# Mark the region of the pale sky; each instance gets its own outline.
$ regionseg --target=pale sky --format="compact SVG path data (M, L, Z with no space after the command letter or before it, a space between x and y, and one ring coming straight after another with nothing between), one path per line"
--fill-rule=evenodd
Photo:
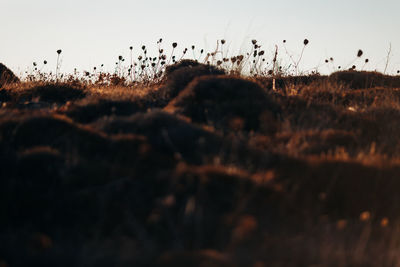
M287 46L291 54L297 56L301 51L303 39L308 38L310 42L305 51L300 67L305 70L319 66L321 73L330 70L323 63L326 58L333 57L336 65L346 66L352 62L359 48L364 51L364 58L369 58L370 62L365 68L383 70L390 42L392 47L388 70L393 73L400 69L400 0L301 0L272 1L268 0L249 0L245 1L231 0L204 0L200 1L182 0L112 0L70 0L66 1L54 0L0 0L0 61L19 74L32 66L32 62L42 63L45 59L50 63L42 69L46 71L55 70L57 49L63 49L61 71L70 72L75 68L79 70L91 70L94 66L105 65L106 69L112 70L118 55L129 58L129 46L133 46L137 53L143 43L153 52L157 50L156 41L160 38L164 38L164 47L169 49L171 42L178 41L178 52L194 44L197 48L213 49L217 39L226 39L231 55L250 49L250 40L256 38L268 55L272 54L275 44L281 45L283 39L287 39ZM280 48L280 56L287 59L284 50ZM360 67L364 64L355 62Z

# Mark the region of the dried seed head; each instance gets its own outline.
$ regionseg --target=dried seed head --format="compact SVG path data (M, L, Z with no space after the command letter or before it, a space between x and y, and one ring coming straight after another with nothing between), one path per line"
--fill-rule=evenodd
M330 61L327 59L326 58L325 63L328 63Z
M361 57L363 55L363 51L360 49L359 51L358 49L357 56L357 57Z
M257 40L253 39L252 42L252 43L254 46L257 42Z
M177 47L177 43L175 41L173 44L172 42L172 47L175 48Z
M366 60L365 58L365 63L368 63L369 61L368 57Z
M193 45L191 47L193 51L195 48L195 46Z
M283 40L283 43L286 43L286 40Z
M304 39L303 44L306 46L309 42L309 40L308 39Z
M143 49L141 50L143 50L147 49L146 48L145 44L144 46L143 44L141 48Z
M129 49L132 50L133 50L133 46L130 46Z
M44 62L45 66L47 64L47 60L44 60L43 64Z
M121 55L117 58L121 61L123 60L123 57Z
M224 44L225 44L226 41L223 39L221 41L222 46Z
M62 50L60 48L58 51L57 49L57 54L61 54L62 52Z

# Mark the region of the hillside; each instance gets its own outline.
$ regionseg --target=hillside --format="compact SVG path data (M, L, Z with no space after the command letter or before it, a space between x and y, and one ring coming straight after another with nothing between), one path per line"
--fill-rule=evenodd
M371 72L343 71L327 76L318 75L275 77L276 89L272 90L273 76L248 77L232 74L208 65L179 63L169 68L162 79L153 83L122 84L86 83L75 81L50 82L42 81L20 81L13 76L0 84L0 266L337 266L398 266L400 243L399 233L400 183L400 77Z

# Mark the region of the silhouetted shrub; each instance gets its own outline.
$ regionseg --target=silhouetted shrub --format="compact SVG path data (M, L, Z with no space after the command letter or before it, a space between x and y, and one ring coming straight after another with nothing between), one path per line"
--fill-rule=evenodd
M88 100L81 103L77 103L69 107L66 112L67 116L71 117L75 121L82 123L89 123L94 121L102 117L107 116L115 115L116 116L128 116L140 111L144 111L148 108L139 101L135 102L126 100L118 100L98 99L92 101Z
M181 68L189 67L193 67L201 65L204 65L197 61L188 59L184 59L174 64L167 66L165 71L165 75L168 77L173 72Z
M218 134L211 132L182 119L168 113L161 111L155 110L148 113L139 113L130 117L122 118L114 118L99 120L94 126L99 128L109 134L130 134L146 136L154 151L169 155L173 158L185 161L192 164L208 164L213 163L216 158L224 164L230 164L233 162L238 166L251 169L260 168L265 168L271 165L275 159L272 155L267 152L256 151L248 148L245 144L235 139L223 138Z
M31 115L23 115L1 120L0 123L0 135L8 140L8 144L18 150L24 150L38 146L48 146L54 148L63 152L67 152L71 147L75 147L83 153L90 153L105 151L107 142L104 136L91 130L91 129L82 127L74 123L64 116L33 114Z
M97 122L98 127L109 134L136 134L146 136L153 147L166 153L193 163L202 163L204 157L210 157L210 154L214 155L219 154L222 141L219 137L192 124L168 113L156 110L148 113L139 113L129 117L123 118L114 118Z
M359 71L352 70L348 71L341 71L333 73L329 76L329 80L338 83L342 83L348 86L353 89L369 88L382 86L389 87L400 87L400 78L395 76L390 76L382 74L383 73L364 71Z
M3 85L11 83L15 83L19 82L19 78L9 69L4 65L5 64L0 63L0 89Z
M250 131L251 130L259 130L272 133L276 131L277 127L276 117L279 112L279 107L273 102L262 88L258 84L243 79L224 76L206 76L197 78L184 89L165 109L171 112L184 115L192 119L193 122L212 125L220 129L229 129Z
M176 64L169 67L166 72L166 84L159 89L162 96L168 99L170 99L176 96L196 77L207 75L221 75L226 73L222 70L217 68L217 67L210 65L201 64L191 60L183 60Z
M29 101L37 97L40 101L54 103L65 103L68 101L72 101L80 99L85 97L86 95L84 88L75 86L66 83L64 84L49 84L37 86L33 87L34 88L27 89L21 92L18 97L19 101Z

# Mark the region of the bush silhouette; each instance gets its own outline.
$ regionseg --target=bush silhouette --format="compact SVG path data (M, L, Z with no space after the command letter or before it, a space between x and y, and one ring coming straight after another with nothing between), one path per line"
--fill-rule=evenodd
M161 95L165 98L170 99L176 96L196 77L207 75L221 75L226 73L222 70L215 67L215 66L197 63L196 61L190 60L183 60L178 63L167 68L166 73L166 82L164 86L160 90Z
M189 67L193 67L201 65L204 65L197 61L188 59L184 59L172 65L167 66L165 71L165 75L168 77L169 76L175 71L181 68Z
M189 117L194 122L211 125L221 129L232 129L249 131L252 130L261 130L270 133L275 132L277 126L276 117L279 112L279 108L260 86L253 82L238 78L226 76L203 76L196 79L187 86L165 109L168 111Z
M198 164L202 163L203 158L218 154L223 141L219 137L192 124L184 120L165 112L157 110L146 113L139 113L129 117L123 118L116 118L109 121L98 122L99 127L108 134L134 134L146 136L153 147L155 147L163 152L183 159L189 162Z
M5 64L0 63L0 88L6 84L19 82L19 78L9 69L4 65Z
M137 112L144 111L148 108L139 101L117 100L102 99L88 100L85 99L84 102L76 103L71 106L65 111L66 115L73 119L75 121L82 123L89 123L94 121L102 117L107 116L113 115L118 116L126 116L131 115Z
M384 75L384 74L376 72L362 71L348 70L350 71L341 71L333 73L329 76L329 80L338 83L342 83L348 86L353 89L371 88L376 87L382 86L387 87L400 87L400 77Z
M65 103L68 101L73 101L84 98L86 95L86 93L82 87L69 84L65 83L66 84L50 84L35 86L33 88L27 89L20 93L18 97L21 101L29 101L35 98L39 98L40 101L52 103L61 103L59 104Z

